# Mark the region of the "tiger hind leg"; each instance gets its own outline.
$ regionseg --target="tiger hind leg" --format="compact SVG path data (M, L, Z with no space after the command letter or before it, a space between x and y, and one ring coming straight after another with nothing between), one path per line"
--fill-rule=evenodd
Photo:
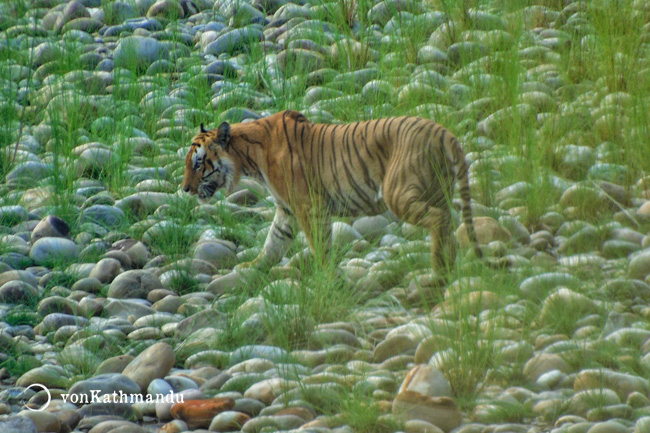
M454 265L456 256L456 240L451 234L451 213L447 210L442 210L431 206L420 225L428 229L431 235L432 265L434 269L447 272L451 271Z
M433 206L428 201L414 199L402 194L397 201L388 201L387 203L394 214L404 221L426 229L431 234L431 239L432 265L433 269L439 272L449 272L453 268L456 255L456 246L455 239L451 234L451 213L448 207L440 208Z

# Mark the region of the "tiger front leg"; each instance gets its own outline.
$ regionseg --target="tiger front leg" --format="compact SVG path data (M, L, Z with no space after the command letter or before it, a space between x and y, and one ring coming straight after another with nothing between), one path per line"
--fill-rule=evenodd
M269 267L275 265L282 259L289 248L294 238L293 217L282 207L278 206L263 248L259 255L251 262L245 262L237 265L237 268L260 267Z
M332 245L331 228L331 220L329 214L321 208L315 206L310 208L304 208L296 213L296 217L304 233L309 246L315 259L322 264L325 264L331 250Z

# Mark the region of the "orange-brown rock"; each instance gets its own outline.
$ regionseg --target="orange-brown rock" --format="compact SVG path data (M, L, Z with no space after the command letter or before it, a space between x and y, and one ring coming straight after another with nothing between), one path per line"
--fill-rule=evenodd
M208 428L214 416L222 412L232 409L236 402L230 398L215 398L203 400L189 400L177 403L173 405L170 412L173 418L182 420L186 422L190 428L194 429L199 428Z

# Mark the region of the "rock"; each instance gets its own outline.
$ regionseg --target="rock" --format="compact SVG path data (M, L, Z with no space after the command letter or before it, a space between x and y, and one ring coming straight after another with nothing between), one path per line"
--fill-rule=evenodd
M38 161L27 161L17 164L6 176L6 181L26 181L33 182L29 184L32 185L34 181L42 180L51 174L52 170L51 166Z
M404 433L445 433L441 429L434 425L428 422L421 420L414 419L404 422Z
M549 273L539 274L525 279L519 286L521 292L527 297L535 299L542 299L556 287L579 288L582 283L580 279L568 273L554 272Z
M496 220L490 217L478 217L473 218L474 226L478 240L480 244L487 244L493 241L509 242L511 235L506 229L502 228ZM465 248L471 246L471 245L465 224L463 222L456 231L456 236L461 247Z
M146 299L150 291L163 288L161 281L154 273L142 270L130 270L120 274L114 279L110 285L107 296L110 298L135 298Z
M110 432L119 433L146 433L149 431L144 428L132 422L123 420L118 420L117 419L113 420L103 421L99 422L95 421L96 424L90 429L88 433L106 433Z
M124 369L134 358L133 356L129 355L119 355L107 359L102 362L95 371L95 375L100 375L108 373L122 373Z
M179 433L188 431L189 429L188 425L184 421L178 420L174 420L164 425L158 429L157 433Z
M130 19L138 17L138 13L132 5L122 1L117 0L108 4L103 5L105 14L105 23L110 25L115 24L119 24Z
M158 378L152 381L147 388L147 393L151 395L161 394L162 395L166 395L171 393L174 391L171 385L166 381L162 379Z
M0 303L11 304L33 304L37 299L39 294L37 289L33 286L22 281L14 280L7 282L0 287Z
M375 241L380 239L385 234L385 230L389 223L389 222L383 215L376 215L378 216L366 217L362 217L356 220L352 225L352 226L361 236L369 241Z
M157 378L162 378L166 376L174 365L176 359L172 347L165 343L161 342L153 345L143 351L127 365L123 372L123 374L133 380L139 385L142 392L145 392L152 381Z
M160 59L164 59L168 57L168 50L162 43L155 39L149 37L137 36L129 36L120 40L115 48L113 60L116 67L131 68L136 67L140 70L144 71L154 62Z
M141 390L137 383L125 375L117 373L107 373L94 376L92 378L80 381L74 384L69 390L70 394L87 395L90 399L91 395L91 391L99 391L99 396L115 392L119 393L122 392L127 395L135 394L139 394Z
M629 433L629 429L622 424L615 421L608 421L606 422L602 422L594 424L586 433Z
M180 1L172 0L157 0L148 10L146 14L147 17L160 17L172 20L180 19L185 17L185 13L182 6Z
M281 71L288 76L296 74L302 74L312 72L321 69L326 60L323 55L317 52L306 49L298 48L282 50L277 56L277 63Z
M462 413L453 399L448 397L433 397L427 396L411 391L406 391L398 394L392 404L392 410L393 414L407 421L415 419L425 421L435 425L447 433L456 428L462 423Z
M0 430L4 433L38 433L37 427L33 421L29 418L24 416L17 416L13 415L3 419L0 419Z
M587 219L593 218L598 215L604 212L609 212L613 210L617 210L616 206L608 197L604 192L590 184L584 183L576 183L565 190L561 196L559 201L562 208L571 208L575 209L575 216Z
M337 221L332 224L332 229L331 233L332 239L332 245L339 247L349 245L354 241L362 238L360 234L350 225L343 222Z
M98 402L86 404L76 412L83 418L98 417L108 417L128 419L129 418L135 418L135 414L131 402L103 402L103 399L102 402Z
M91 222L110 229L113 228L117 228L126 223L127 220L124 211L118 207L100 204L95 204L83 210L81 218L83 222Z
M636 279L643 280L646 276L650 275L650 249L645 249L634 255L630 261L628 272L628 279Z
M639 392L647 395L650 387L647 379L630 374L617 372L604 368L602 369L590 369L579 372L576 376L574 383L574 390L579 391L587 389L597 389L605 387L615 391L623 402L633 392Z
M80 17L72 20L65 24L61 30L63 34L67 33L70 31L81 31L87 33L93 33L98 31L102 27L102 23L98 20L92 18L84 17Z
M72 241L68 239L56 237L45 237L39 239L32 244L29 255L38 265L45 265L55 263L67 262L75 260L79 254L79 247Z
M259 416L247 422L242 429L242 433L257 433L263 431L281 431L294 430L305 424L305 420L300 417L293 415L276 415L270 416Z
M40 324L35 327L34 330L38 335L45 335L50 332L55 331L62 327L73 325L83 327L88 326L89 320L81 316L61 313L51 313L44 317Z
M626 241L622 240L612 239L604 242L601 249L604 257L608 259L623 258L639 250L641 247L639 243Z
M54 388L58 388L67 389L69 380L65 371L62 367L53 365L44 365L30 370L22 375L16 382L17 386L27 387L35 383L41 384L51 389Z
M103 289L104 285L98 280L94 278L87 277L79 280L72 285L71 289L74 291L83 291L92 294L97 294Z
M204 54L211 54L215 56L218 56L223 53L235 54L244 50L245 50L248 45L259 42L263 35L261 30L256 27L249 26L249 27L240 28L231 30L221 35L215 40L206 46L204 50Z
M228 398L215 398L204 400L188 400L183 402L179 402L173 405L170 412L175 419L180 419L186 422L190 428L194 429L201 428L205 428L209 427L215 415L229 410L233 408L235 404L235 400Z
M111 283L119 273L121 269L121 264L118 260L111 258L103 258L94 266L89 275L89 278L95 278L104 284Z
M227 410L218 414L211 420L208 430L217 432L234 431L240 430L245 423L251 419L250 415L240 412Z
M632 433L650 433L650 416L644 416L636 420L634 428L634 432Z
M74 0L69 2L63 10L63 22L66 23L76 18L88 18L91 16L89 12L83 4L78 1Z
M31 272L23 270L11 270L4 272L0 273L0 287L6 283L10 281L18 281L23 282L31 286L36 287L39 285L39 280Z
M543 374L554 370L558 370L564 373L569 372L570 368L569 364L557 354L542 353L533 357L525 364L523 372L525 377L534 382Z
M239 348L232 352L230 360L231 365L237 364L245 360L256 358L263 358L275 363L282 363L287 361L290 357L288 353L283 349L278 347L262 345L247 345Z
M480 43L469 41L459 42L451 44L447 51L447 56L450 61L458 65L466 65L486 55L489 51L487 47Z
M248 398L252 398L260 401L268 405L272 403L278 395L286 389L287 385L287 380L278 378L272 378L258 382L252 385L245 391L244 396Z
M435 397L452 397L451 387L448 380L442 372L433 366L425 365L418 365L410 370L399 388L398 393L408 391L412 391L426 396Z
M52 61L58 59L63 53L62 48L60 45L47 41L49 42L43 42L37 45L34 50L33 58L33 62L36 67L42 66L44 64ZM35 134L36 139L40 138L40 134ZM45 140L38 140L39 142L44 144Z
M182 391L180 393L174 394L171 402L167 400L173 395L169 394L164 401L156 401L155 407L156 417L162 421L168 421L172 420L171 409L176 403L205 399L205 395L201 391L194 389Z
M151 259L151 255L145 245L141 242L134 239L123 239L114 243L109 250L109 254L112 251L119 251L125 253L129 258L131 262L131 266L134 268L142 268Z
M63 220L53 215L48 215L39 222L33 230L31 236L32 243L44 237L67 237L70 232L70 229L67 223Z
M186 339L195 332L205 328L210 328L226 326L227 321L227 317L225 314L213 309L207 309L181 320L176 327L175 336L180 339Z
M605 388L601 388L599 389L584 390L575 393L571 399L569 408L572 412L577 414L586 415L590 409L594 408L595 406L602 407L619 404L621 401L617 394L613 390ZM593 404L597 401L597 405Z
M407 336L400 335L388 338L376 346L373 352L373 362L380 363L388 359L402 354L408 351L413 350L417 347L418 341L414 340Z
M392 18L396 15L401 16L403 12L418 13L423 12L421 4L415 1L405 0L385 0L375 4L368 12L367 16L369 21L375 24L384 25Z
M42 316L46 316L52 313L59 312L70 315L80 314L79 305L71 299L60 297L62 296L49 296L40 301L37 306L38 313Z
M565 311L569 308L571 312L581 317L590 313L594 313L598 312L598 308L594 302L586 296L566 288L560 288L549 295L544 301L540 315L539 321L543 324L549 323L557 317L559 311Z
M218 242L202 242L196 246L194 250L194 258L203 260L213 265L217 269L228 269L233 267L237 262L237 258L233 251L222 243Z

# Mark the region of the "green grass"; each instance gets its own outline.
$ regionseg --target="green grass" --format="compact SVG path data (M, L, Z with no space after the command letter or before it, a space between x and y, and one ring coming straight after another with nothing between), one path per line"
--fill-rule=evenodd
M435 119L459 137L472 161L472 196L488 215L515 214L531 233L544 228L542 222L549 211L559 211L567 221L584 220L597 227L597 236L559 252L551 247L548 253L564 256L595 251L612 233L604 227L618 210L631 214L639 203L604 208L587 200L572 210L558 206L562 189L556 180L583 181L601 191L591 167L567 167L563 157L576 146L594 153L594 162L625 166L611 169L614 181L632 194L636 182L650 171L650 67L647 29L648 13L634 10L639 3L631 0L585 2L576 9L577 15L528 14L524 8L542 6L559 13L566 5L562 0L432 0L423 9L444 13L440 32L434 20L405 12L391 20L392 32L385 37L367 16L375 2L364 0L313 1L313 18L328 24L331 34L302 25L304 34L329 52L333 46L341 54L335 59L327 53L319 75L299 64L288 64L285 72L272 68L273 53L254 43L219 59L238 65L226 73L221 91L214 91L201 69L208 61L196 54L176 60L177 54L195 50L184 43L175 15L159 19L170 31L171 69L155 75L142 68L132 52L128 68L115 68L109 93L101 84L69 73L86 67L79 59L84 52L82 45L66 40L66 53L36 71L33 50L42 41L60 42L59 38L42 34L31 16L44 14L26 1L11 1L0 6L0 136L0 205L21 204L21 191L38 187L52 192L40 214L57 214L71 227L71 239L88 229L80 215L84 198L75 193L81 181L98 181L116 201L137 191L130 169L163 167L167 172L152 177L178 185L184 169L182 158L200 122L214 128L222 120L241 121L240 107L264 114L293 108L337 123L413 114ZM527 300L519 292L519 283L528 276L557 269L533 264L517 267L514 272L490 269L462 251L439 294L420 287L420 300L409 306L396 289L388 293L369 293L345 280L338 268L349 256L364 257L377 243L360 252L338 247L327 256L319 239L315 256L291 262L292 274L275 269L253 272L215 301L215 307L228 317L219 339L220 350L229 351L247 344L270 343L290 351L310 347L313 329L321 324L342 321L354 322L373 307L392 317L415 312L448 344L436 355L459 403L466 411L484 402L484 391L492 384L529 386L518 362L505 365L499 354L503 328L531 344L539 334L574 336L585 313L606 313L617 300L627 313L638 314L630 298L609 299L593 312L576 303L558 303L542 317L543 299ZM248 212L234 213L219 194L209 206L199 207L193 197L175 196L165 206L139 214L128 214L125 224L112 228L111 239L128 236L145 241L153 256L164 256L165 265L188 259L200 234L209 228L252 256L262 245L269 222ZM345 388L320 400L319 413L341 416L337 421L361 432L396 431L399 427L383 417L373 396ZM572 368L604 367L648 377L637 349L608 344L586 358L567 358ZM44 179L23 179L7 185L7 176L26 156L16 143L35 133L37 125L50 125L53 133L34 151L52 170ZM377 266L387 286L409 285L408 277L429 270L423 256L394 249L390 259ZM423 50L431 39L444 54L450 44L465 41L485 43L486 55L478 60L463 54L455 61L423 62ZM624 260L606 269L566 267L585 284L576 291L591 298L605 278L625 275ZM81 159L73 149L93 141L109 147L111 156L103 166L80 171ZM494 402L493 422L527 422L532 416L530 406ZM182 296L196 292L203 286L187 266L177 263L170 287ZM479 312L466 298L475 290L489 291L520 308L506 311L500 306ZM57 285L68 289L81 277L65 271L71 263L49 263L55 273L42 284L47 293ZM393 86L393 91L363 94L364 81L355 83L351 71L372 68L373 78ZM36 299L23 309L12 310L3 320L12 326L37 324ZM9 348L4 366L16 376L36 365L32 358ZM72 373L80 378L93 374L94 357L64 355L60 361L75 364ZM112 341L106 347L88 336L81 353L97 351L104 357L130 349ZM487 37L475 11L494 13L503 20L503 28ZM309 89L318 86L334 95L311 105L304 100ZM525 191L501 202L497 192L517 183L525 183ZM442 301L451 306L442 327L431 310ZM254 318L239 309L254 296L262 300ZM156 145L142 151L133 148L129 138L149 137ZM536 26L553 30L544 43L550 48L535 50L543 34L530 32ZM300 253L305 246L296 241L285 256L290 258ZM464 277L481 277L480 287L470 286ZM644 234L648 226L622 223ZM562 407L548 418L552 422L568 410ZM508 255L519 247L515 240L506 244ZM279 281L289 276L299 283L289 286ZM11 228L20 221L4 219L0 223ZM27 36L16 31L15 25L27 26ZM44 92L52 91L57 94L49 104ZM102 8L109 13L109 2L102 0ZM530 92L549 92L548 99ZM444 299L444 289L457 287Z

